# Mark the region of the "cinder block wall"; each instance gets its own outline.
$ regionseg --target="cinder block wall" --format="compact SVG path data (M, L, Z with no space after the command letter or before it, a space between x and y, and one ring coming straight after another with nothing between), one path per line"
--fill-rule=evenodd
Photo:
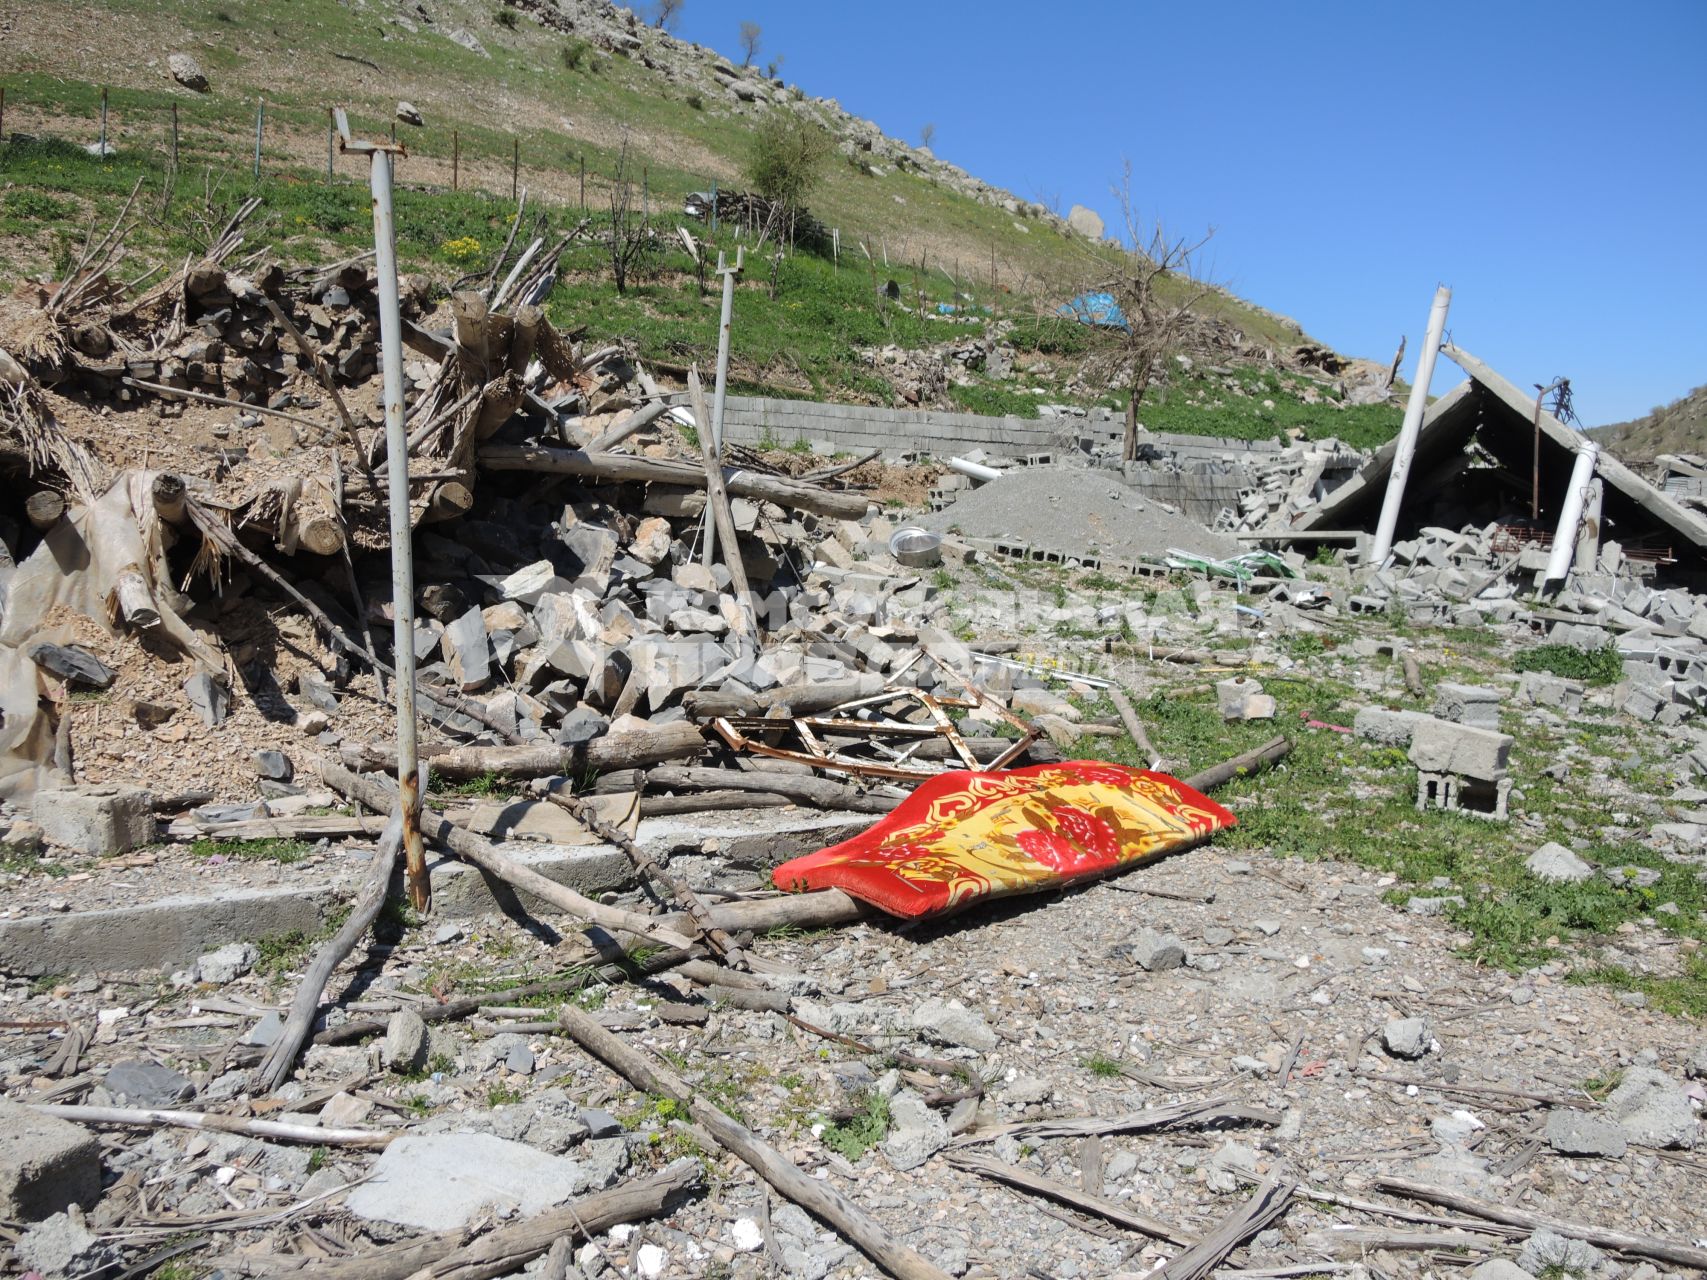
M1071 452L1080 436L1110 443L1120 440L1124 427L1119 415L1027 419L930 410L907 410L761 397L730 397L726 399L724 429L730 441L751 447L767 439L784 448L804 439L821 452L858 454L881 448L887 460L912 451L943 460L981 448L992 454L1021 458L1030 454ZM1249 465L1282 452L1275 440L1248 441L1153 432L1142 437L1182 467L1200 463ZM674 403L685 404L685 394L668 397Z

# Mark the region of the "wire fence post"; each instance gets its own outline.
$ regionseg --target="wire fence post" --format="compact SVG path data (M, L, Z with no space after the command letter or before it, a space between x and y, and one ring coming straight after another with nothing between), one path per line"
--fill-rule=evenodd
M711 181L710 232L715 236L718 226L718 185L715 177Z
M452 188L455 193L459 188L459 170L460 152L459 131L453 128L453 157Z
M643 221L649 221L650 217L649 204L649 166L643 166Z
M516 200L519 190L519 137L513 140L512 165L512 190L511 199Z
M264 98L258 99L255 132L253 171L254 180L259 181L261 174L261 166L262 144L264 129L265 109Z
M345 148L369 155L382 361L383 403L389 463L388 487L391 545L399 799L407 886L412 905L422 913L430 909L431 894L420 825L422 795L418 753L414 636L415 614L412 527L409 499L408 447L404 413L402 339L392 194L393 156L390 144L353 141L341 109L338 114L338 131Z
M586 162L584 151L579 158L579 184L580 206L583 211L587 208L586 191Z
M100 157L105 160L108 154L108 90L104 87L101 92L99 138L99 149Z
M5 143L4 121L5 99L5 87L0 84L0 144Z
M329 185L333 180L334 176L334 146L335 124L333 109L329 107L328 110L326 148L326 179Z

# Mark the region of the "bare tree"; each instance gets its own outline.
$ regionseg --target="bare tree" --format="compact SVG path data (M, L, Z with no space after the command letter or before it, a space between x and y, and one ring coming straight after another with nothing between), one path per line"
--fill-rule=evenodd
M1199 255L1214 233L1212 228L1195 240L1172 236L1159 219L1148 225L1140 216L1131 194L1131 161L1127 161L1119 184L1111 190L1120 207L1126 234L1126 246L1113 263L1099 253L1099 265L1086 292L1107 292L1121 315L1079 317L1096 324L1105 341L1092 363L1114 389L1127 392L1123 458L1129 461L1137 458L1138 410L1146 394L1189 337L1196 318L1194 308L1213 290L1200 271Z
M785 61L785 55L777 54L769 60L764 73L768 79L775 80L780 77L780 73Z
M739 39L744 56L742 66L750 66L760 50L762 29L759 24L749 21L745 21L740 24Z
M654 26L660 30L674 31L679 23L682 9L686 0L654 0L653 8Z
M627 142L625 140L620 151L614 178L609 190L610 223L607 242L613 273L613 281L618 294L624 294L629 283L645 276L657 247L654 235L643 210L638 205L629 167Z
M934 122L927 122L920 128L920 146L928 150L933 146L937 131L937 127Z

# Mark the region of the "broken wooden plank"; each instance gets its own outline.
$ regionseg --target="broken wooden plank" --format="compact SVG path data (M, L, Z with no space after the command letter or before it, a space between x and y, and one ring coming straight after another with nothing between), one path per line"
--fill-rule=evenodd
M1494 1222L1530 1230L1545 1229L1604 1248L1700 1270L1707 1270L1707 1249L1595 1226L1543 1213L1508 1206L1444 1188L1395 1177L1377 1176L1373 1184L1376 1189L1392 1195L1421 1200Z
M900 1280L947 1280L947 1273L898 1241L860 1207L829 1185L807 1175L778 1151L708 1101L698 1097L684 1081L640 1051L630 1047L574 1005L564 1005L559 1014L565 1032L585 1050L645 1093L666 1096L687 1107L690 1116L720 1145L738 1156L779 1192L838 1231L888 1273Z
M1151 1274L1152 1280L1198 1280L1214 1271L1232 1250L1267 1227L1283 1215L1291 1202L1296 1184L1281 1182L1271 1176L1264 1182L1247 1202L1228 1216L1220 1225L1179 1256Z
M1185 1247L1195 1244L1197 1238L1180 1232L1161 1220L1137 1213L1129 1207L1086 1190L1081 1191L1034 1173L1020 1166L1007 1164L993 1157L962 1151L948 1156L949 1162L956 1167L1037 1194L1147 1236Z

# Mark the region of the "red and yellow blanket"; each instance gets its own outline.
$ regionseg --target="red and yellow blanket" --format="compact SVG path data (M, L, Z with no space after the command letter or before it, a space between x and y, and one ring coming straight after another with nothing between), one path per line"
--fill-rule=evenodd
M1169 775L1095 761L1072 761L994 772L954 771L928 780L887 817L857 837L780 865L772 875L777 887L789 891L837 888L900 917L921 918L959 910L981 899L1043 891L1189 848L1237 821L1231 812Z

